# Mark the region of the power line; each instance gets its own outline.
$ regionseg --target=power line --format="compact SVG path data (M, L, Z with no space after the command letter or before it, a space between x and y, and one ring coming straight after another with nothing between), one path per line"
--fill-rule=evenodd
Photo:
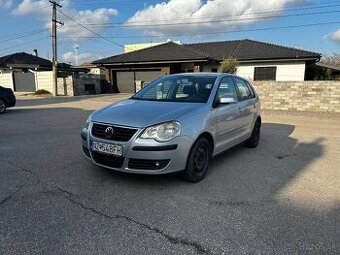
M87 27L79 22L73 18L69 16L60 10L57 11L66 17L72 20L85 29L101 38L117 46L124 48L124 45L122 45L111 40L103 36Z
M5 35L1 36L0 38L9 38L22 35L29 34L37 32L42 31L42 29L35 29L37 30L32 30L24 32L17 33L13 34ZM47 28L46 31L48 30Z
M11 41L27 37L35 35L42 33L43 33L49 30L50 29L43 29L34 33L27 34L20 36L19 36L12 38L0 41L0 43L8 42Z
M89 23L83 24L89 26L103 26L111 27L109 26L123 27L158 26L173 25L171 26L177 25L196 24L217 22L238 21L248 20L262 18L269 18L269 19L277 17L277 16L272 15L268 17L248 17L236 19L229 19L211 20L191 22L175 23L156 23L161 21L165 21L169 22L169 20L160 20L144 21L144 25L139 22L117 22L95 23ZM263 11L243 13L236 13L232 15L216 16L213 18L221 17L225 18L226 17L231 17L239 15L245 15L247 16L255 14L276 13L281 13L283 10L275 11L275 9L271 9L270 11ZM331 10L333 11L316 12L312 13L308 13L288 14L280 16L281 17L307 16L310 15L326 14L340 12L339 10ZM211 18L211 16L203 16L199 17L181 18L176 18L176 20L189 20L205 18ZM301 8L293 10L294 9L284 10L286 11L306 10L313 9L326 8L324 7L309 7ZM336 5L330 5L325 7L340 7L340 3ZM147 24L151 22L153 24Z
M0 49L0 52L15 48L28 45L36 42L44 40L51 37L49 36L51 35L41 38L40 38L36 40L35 40L25 43L14 46L13 46L6 48Z
M197 36L208 35L221 34L236 33L247 32L262 31L280 29L287 29L292 28L307 27L318 26L334 24L340 24L340 21L334 21L332 22L322 22L318 23L302 24L296 25L282 26L268 27L251 29L233 30L225 31L221 31L198 33L192 33L174 34L156 35L134 36L121 36L105 37L108 38L121 38L119 39L128 38L162 38L169 37L190 36ZM95 37L87 37L83 36L85 37L64 37L67 38L89 38L97 38Z
M144 27L149 27L170 26L191 25L203 24L220 23L229 22L246 21L253 20L257 20L260 18L261 20L266 19L272 19L278 17L275 15L270 15L272 16L260 17L241 18L235 19L221 19L219 20L201 21L192 22L170 23L146 24L126 25L107 25L95 26L98 27L131 27L135 28ZM285 15L281 15L280 18L291 17L298 17L316 15L338 13L340 12L340 10L335 10L333 11L322 12L306 13L293 14Z

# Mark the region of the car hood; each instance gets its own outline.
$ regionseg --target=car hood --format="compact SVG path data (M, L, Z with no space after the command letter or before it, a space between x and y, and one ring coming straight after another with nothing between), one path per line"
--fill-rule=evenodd
M95 112L91 116L91 121L97 122L108 123L117 125L135 127L142 128L163 122L175 120L185 113L198 107L203 104L197 103L182 103L170 102L150 101L146 101L129 99L108 106Z

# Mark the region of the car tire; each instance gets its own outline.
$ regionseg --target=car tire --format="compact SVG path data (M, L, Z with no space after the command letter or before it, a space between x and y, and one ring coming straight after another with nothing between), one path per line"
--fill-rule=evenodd
M254 126L251 137L247 140L246 145L250 148L256 148L258 146L260 138L260 134L261 122L260 120L257 120Z
M206 138L202 137L200 137L193 145L188 157L186 169L182 175L183 179L189 182L195 183L199 182L205 178L211 159L211 146L209 142Z
M6 104L4 100L0 99L0 114L2 114L6 112Z

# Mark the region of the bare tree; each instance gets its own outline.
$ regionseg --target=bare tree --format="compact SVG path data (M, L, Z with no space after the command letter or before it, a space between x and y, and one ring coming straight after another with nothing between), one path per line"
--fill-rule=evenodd
M333 53L335 54L326 55L322 57L321 62L326 64L337 65L335 66L340 66L340 54L338 53Z

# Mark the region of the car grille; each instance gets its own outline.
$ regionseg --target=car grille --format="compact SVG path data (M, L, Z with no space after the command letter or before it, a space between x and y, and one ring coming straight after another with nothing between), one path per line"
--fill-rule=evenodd
M98 124L94 123L92 129L92 135L95 137L111 140L116 141L126 142L130 140L132 137L137 131L137 129L129 128L124 128L115 126L100 124ZM112 136L108 138L106 137L105 136L105 131L107 127L112 127L114 131Z
M130 159L128 165L129 168L132 169L152 170L159 170L164 168L169 164L170 160L154 160L136 159Z
M109 155L104 154L92 151L92 157L95 162L96 163L109 167L117 168L121 168L123 164L124 160L124 157L120 157Z

